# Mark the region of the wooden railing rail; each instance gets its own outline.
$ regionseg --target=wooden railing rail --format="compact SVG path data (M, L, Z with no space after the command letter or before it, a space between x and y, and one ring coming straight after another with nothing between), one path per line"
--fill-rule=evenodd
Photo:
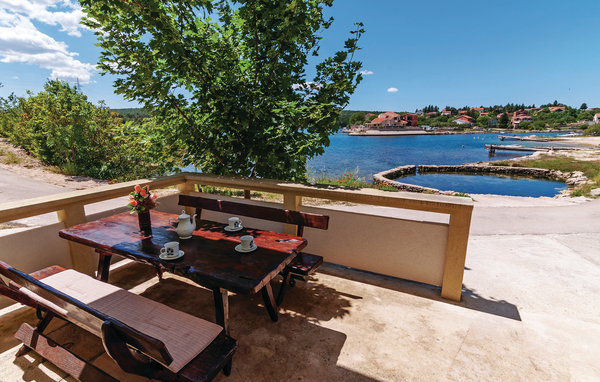
M231 176L220 176L208 174L185 174L186 181L200 185L206 185L283 194L285 209L298 210L302 202L302 197L308 197L365 204L433 212L450 215L441 296L458 302L461 297L464 269L473 203L471 198L401 192L392 192L373 189L351 189L343 187L301 184L268 179L259 179ZM286 225L285 229L286 233L295 233L295 227Z
M288 194L303 197L309 197L366 204L442 213L447 214L457 210L472 211L473 203L470 198L403 192L392 192L369 188L355 189L345 187L303 184L267 179L260 179L243 177L185 173L186 182L191 182L201 185L206 185L275 193L284 195Z
M13 220L20 219L66 209L73 207L75 205L85 205L127 195L132 191L134 186L138 184L142 186L148 185L152 188L167 187L186 182L184 174L177 174L175 175L151 179L141 179L133 181L103 186L82 190L73 191L11 202L0 203L0 223Z
M145 185L155 188L177 185L180 192L187 194L194 191L196 185L207 185L245 190L246 197L250 190L282 194L284 208L297 211L302 203L302 197L308 197L432 212L450 215L442 289L442 297L460 301L464 268L473 202L468 198L400 192L391 192L374 189L354 189L343 187L304 184L274 180L231 176L221 176L206 174L181 173L174 175L152 179L143 179L111 185L0 204L0 223L56 211L60 221L68 227L85 221L84 205L127 195L136 184ZM80 262L89 257L82 254L86 249L73 243L71 247L71 256L75 269L93 269L93 264ZM293 226L285 226L286 231L295 232Z
M127 195L131 192L135 185L148 185L152 188L166 187L181 184L186 185L185 175L180 174L152 179L141 179L133 181L97 187L89 189L68 192L29 199L4 203L0 204L0 223L8 221L30 217L56 211L58 216L58 220L68 227L86 222L85 205ZM90 248L73 242L69 242L70 256L73 268L91 275L95 268L95 255Z

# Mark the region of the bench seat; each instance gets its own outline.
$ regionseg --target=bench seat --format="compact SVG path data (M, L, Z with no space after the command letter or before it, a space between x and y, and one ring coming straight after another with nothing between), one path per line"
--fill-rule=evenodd
M297 274L302 276L306 276L310 275L315 272L318 267L323 263L323 257L318 255L300 252L293 260L288 266L289 269L292 274Z
M62 292L100 312L112 317L141 332L162 341L174 360L170 364L165 366L175 373L179 371L207 347L219 334L224 329L215 324L138 295L113 285L100 281L71 269L50 276L40 280L45 284ZM66 311L59 306L54 295L42 293L36 294L24 287L19 290L33 299L74 320L79 320L79 317L72 317L73 313ZM89 330L101 338L101 328L90 325Z

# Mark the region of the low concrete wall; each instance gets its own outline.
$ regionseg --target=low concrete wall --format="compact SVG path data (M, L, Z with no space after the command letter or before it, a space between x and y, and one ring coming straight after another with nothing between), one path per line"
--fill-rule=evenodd
M377 213L356 212L356 210L365 210L364 206L346 207L342 210L335 207L310 207L302 206L301 211L330 215L329 229L325 230L306 228L303 235L309 240L305 251L323 256L325 261L355 268L438 286L442 284L448 229L448 224L439 222L447 219L446 215L389 208L385 208L396 217L382 216ZM283 224L256 219L242 217L243 224L251 227L283 232ZM212 211L203 211L203 218L226 223L229 215ZM280 204L249 200L243 200L247 203L282 208ZM239 201L239 199L203 194L196 194L211 198ZM371 210L376 208L369 206Z
M20 229L16 232L0 236L0 259L20 270L29 273L53 265L59 265L66 268L72 268L73 266L69 251L68 241L59 237L57 232L64 228L64 223L58 222L25 229ZM88 222L128 210L125 206L127 199L119 198L86 206L86 216ZM177 202L177 198L171 197L159 198L159 210L172 211ZM0 309L12 304L14 301L0 296ZM113 262L121 260L118 256L114 256ZM97 263L97 257L93 261Z
M318 207L302 207L301 211L330 215L329 230L305 228L305 236L309 243L305 251L321 255L328 262L438 286L442 285L448 230L447 215L434 213L370 206ZM58 231L64 227L63 223L54 223L0 237L0 259L25 272L32 272L54 264L72 268L68 242L58 236ZM243 224L250 227L283 232L283 224L256 219L242 217ZM178 193L159 199L158 210L181 214L182 207L178 205ZM94 206L95 213L87 215L88 221L124 211L124 207L114 208L115 203L107 203L108 208L98 212L99 205ZM207 210L203 212L203 218L226 223L229 215ZM241 200L248 203L281 208L281 204L250 200ZM207 197L240 201L240 199L196 193ZM10 305L12 300L0 297L0 308ZM114 256L113 262L121 259Z

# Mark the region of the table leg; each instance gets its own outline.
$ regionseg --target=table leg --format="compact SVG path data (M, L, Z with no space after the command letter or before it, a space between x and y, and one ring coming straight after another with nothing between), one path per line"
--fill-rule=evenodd
M278 294L276 304L277 302L277 306L281 305L287 288L291 278L291 274L289 270L287 268L283 273L282 275L283 277L281 286Z
M229 336L229 310L228 295L228 291L222 288L214 288L213 293L215 306L216 318L216 323L224 328L225 333Z
M96 278L102 281L107 282L112 254L102 251L98 251L99 256L98 263L97 273Z
M261 290L265 306L272 321L277 322L278 320L278 315L277 306L274 299L272 289L270 283L267 283Z

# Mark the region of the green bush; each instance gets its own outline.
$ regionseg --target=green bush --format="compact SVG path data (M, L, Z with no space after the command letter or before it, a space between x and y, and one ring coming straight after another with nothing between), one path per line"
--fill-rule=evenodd
M103 105L97 106L87 101L87 97L68 83L56 80L46 82L45 89L36 95L29 94L28 98L11 96L7 99L0 99L0 135L8 138L12 143L21 147L46 164L59 167L63 172L72 175L84 175L96 178L123 180L155 175L160 175L173 170L181 161L181 153L176 150L172 150L164 143L167 131L156 124L153 119L145 119L138 122L125 122Z
M600 124L593 124L595 125L591 125L584 131L584 135L600 135Z

